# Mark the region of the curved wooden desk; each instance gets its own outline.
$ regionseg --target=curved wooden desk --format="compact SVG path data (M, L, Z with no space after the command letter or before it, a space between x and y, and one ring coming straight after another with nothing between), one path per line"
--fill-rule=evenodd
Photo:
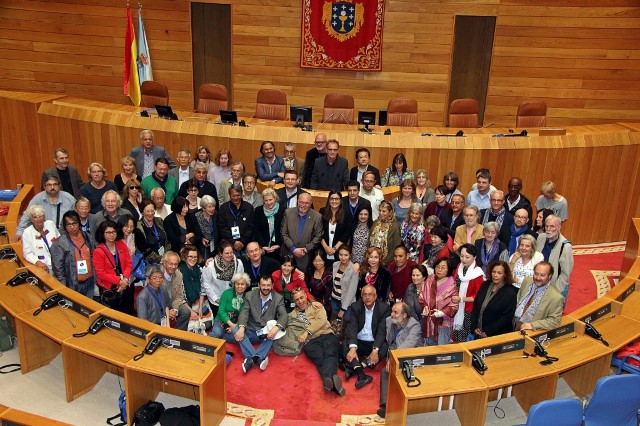
M248 119L249 128L214 124L215 116L177 112L184 121L171 121L140 117L140 108L74 98L19 92L0 91L0 107L13 112L0 120L1 131L6 145L33 146L37 139L39 150L28 155L18 155L7 149L0 157L0 167L7 172L0 176L0 185L11 187L21 181L39 186L40 172L52 166L51 155L55 147L63 146L70 150L71 162L84 171L90 162L99 161L109 170L109 178L120 171L120 160L139 144L140 129L150 128L156 133L156 142L174 156L182 146L194 152L199 145L207 145L214 154L221 148L231 149L234 159L243 161L251 171L263 140L275 141L277 153L282 153L284 142L296 142L299 158L312 146L315 135L319 130L340 141L340 154L355 165L355 151L360 147L367 147L372 153L372 163L383 171L397 152L404 152L413 171L420 168L427 169L434 187L446 172L454 170L460 175L460 189L466 194L475 180L475 170L487 166L493 173L493 182L499 188L506 188L508 179L513 176L520 176L524 183L523 193L535 202L542 182L549 179L555 182L559 192L569 200L570 218L563 225L562 232L575 244L618 241L625 240L628 229L626 225L631 217L640 216L640 183L637 160L640 156L640 124L620 123L586 126L569 126L565 136L538 136L538 129L529 129L529 137L491 137L496 134L509 134L508 128L465 129L466 137L422 136L426 132L434 135L455 133L458 129L428 127L412 128L393 127L391 135L368 134L355 130L355 126L336 124L315 125L312 133L293 128L291 122L270 122ZM31 127L25 128L25 123L34 123L37 135Z

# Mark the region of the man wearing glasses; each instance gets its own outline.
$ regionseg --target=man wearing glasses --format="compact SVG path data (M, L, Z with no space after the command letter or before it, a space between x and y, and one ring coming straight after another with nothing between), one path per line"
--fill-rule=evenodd
M514 217L512 213L508 211L504 205L505 203L505 197L503 191L497 190L491 193L490 198L490 208L486 209L480 211L480 222L483 226L489 222L495 222L499 229L498 239L508 246L511 234L511 227L514 221Z
M76 201L73 195L61 190L60 179L54 176L48 176L44 183L45 190L35 195L31 200L27 208L23 214L18 224L14 238L14 242L20 241L23 233L26 228L31 225L30 219L27 213L28 207L35 205L40 205L44 208L46 220L52 220L58 228L62 225L62 217L67 211L74 210Z
M108 219L116 223L124 223L124 216L131 216L131 214L128 210L121 208L122 202L121 198L117 192L113 190L108 190L102 197L102 202L103 210L91 215L90 220L90 231L92 236L95 236L95 231L101 223Z

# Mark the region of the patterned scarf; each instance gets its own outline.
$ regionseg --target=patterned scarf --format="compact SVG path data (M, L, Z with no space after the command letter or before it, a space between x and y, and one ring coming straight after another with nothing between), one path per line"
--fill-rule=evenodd
M217 276L219 280L226 281L230 281L233 276L236 270L236 259L234 258L232 262L226 265L220 253L214 257L214 268Z
M274 208L270 209L263 205L263 210L268 222L269 234L269 247L273 239L274 234L275 222L275 216L279 210L279 203L275 203Z
M388 242L388 235L390 228L390 224L379 219L372 225L370 240L370 246L379 248L382 252L382 259L385 259L388 253L387 240Z
M435 263L436 257L440 251L444 248L445 244L444 242L443 242L435 246L432 246L427 259L426 262L427 266L433 268Z
M486 270L488 264L494 259L498 251L499 247L499 242L495 240L492 244L490 249L488 251L487 249L486 239L481 246L480 254L482 261L482 269L485 274Z
M470 281L480 276L484 277L484 274L481 268L477 267L475 261L466 269L461 262L458 267L457 272L456 283L460 282L459 289L459 297L462 299L467 296L468 285ZM463 325L465 306L466 302L460 301L458 310L454 318L454 329L462 329Z
M500 211L496 214L492 212L490 208L488 208L485 212L483 216L482 225L485 225L490 221L489 218L491 214L494 214L496 217L495 221L497 225L498 229L501 229L504 219L506 211L506 208L503 206Z

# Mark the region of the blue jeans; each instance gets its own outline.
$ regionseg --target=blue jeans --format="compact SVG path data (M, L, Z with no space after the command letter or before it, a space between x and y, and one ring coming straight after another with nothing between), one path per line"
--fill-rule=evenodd
M211 337L222 339L229 343L237 344L236 340L235 340L233 331L228 333L224 331L226 330L222 326L221 322L218 320L214 320L212 329L209 335ZM237 331L237 326L233 329Z
M332 298L330 300L330 304L332 312L332 315L336 314L336 317L339 311L340 313L341 307L341 302ZM344 313L343 318L343 322L347 320L349 318L351 310L350 306L347 311Z
M449 344L451 340L451 337L452 327L438 327L438 345L442 345Z
M256 356L262 360L266 358L274 342L274 340L258 337L255 330L245 329L245 334L243 340L239 342L240 347L244 357L249 358ZM239 330L237 325L230 333L234 334ZM260 344L256 351L253 345L255 343L260 343Z

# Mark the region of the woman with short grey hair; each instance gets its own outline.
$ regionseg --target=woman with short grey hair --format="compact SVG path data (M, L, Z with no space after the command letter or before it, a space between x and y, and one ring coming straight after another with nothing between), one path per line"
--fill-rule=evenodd
M216 201L211 195L204 195L201 199L200 204L201 210L196 213L195 216L202 233L202 242L198 248L204 260L210 258L217 248L217 228L216 224L217 220Z

